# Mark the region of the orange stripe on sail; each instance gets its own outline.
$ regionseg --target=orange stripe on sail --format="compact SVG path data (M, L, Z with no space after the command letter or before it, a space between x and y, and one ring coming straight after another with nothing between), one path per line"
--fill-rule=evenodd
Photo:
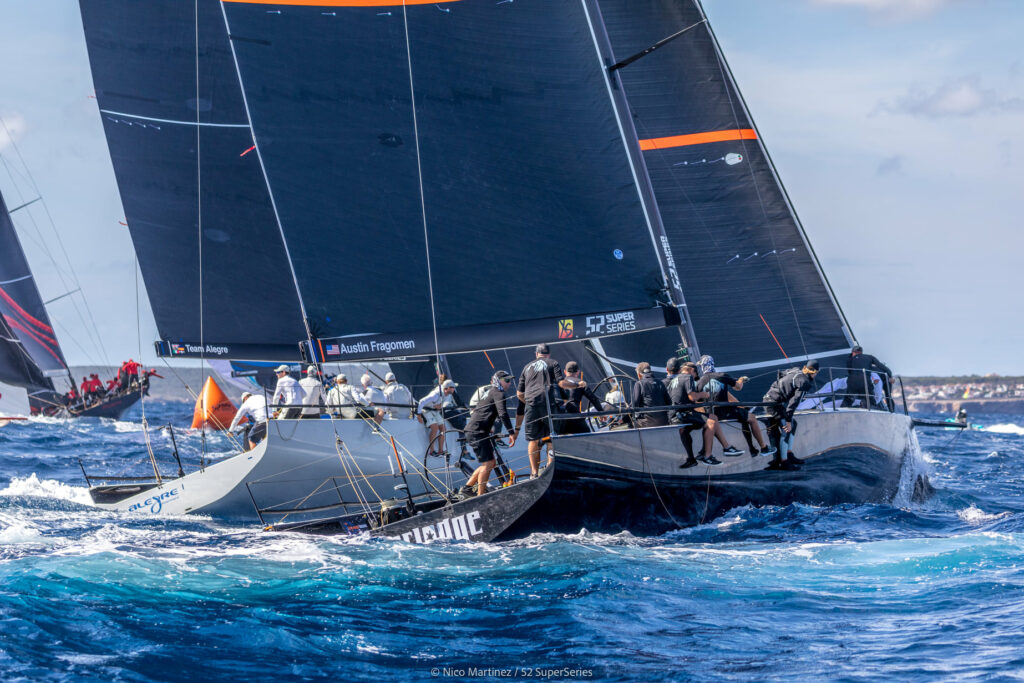
M431 4L440 4L461 1L458 0L327 0L223 0L229 2L248 4L257 4L291 6L351 7L382 7Z
M645 151L717 142L750 139L757 139L756 131L752 129L733 129L729 130L717 131L639 140L641 149Z

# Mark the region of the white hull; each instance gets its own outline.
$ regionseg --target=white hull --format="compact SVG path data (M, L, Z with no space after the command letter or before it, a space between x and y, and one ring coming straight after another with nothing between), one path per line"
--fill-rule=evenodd
M415 419L385 420L378 431L373 431L372 424L359 419L270 420L266 438L253 450L233 456L176 479L116 502L97 506L148 516L173 516L199 514L242 520L257 520L256 507L294 508L336 504L339 500L358 501L360 497L370 502L406 496L404 492L396 493L394 486L406 483L412 495L426 492L429 485L441 489L448 481L459 482L461 474L455 466L459 451L454 435L449 434L448 448L452 453L451 470L447 469L443 458L433 457L428 460L430 485L420 475L428 442L427 430ZM405 474L404 479L398 468L391 437L395 440ZM358 485L357 493L350 482Z

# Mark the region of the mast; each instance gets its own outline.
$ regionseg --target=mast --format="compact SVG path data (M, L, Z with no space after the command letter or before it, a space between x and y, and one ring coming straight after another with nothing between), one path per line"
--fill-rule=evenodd
M596 52L604 74L606 87L613 106L625 150L644 212L654 251L658 256L669 304L679 308L684 324L678 328L682 339L693 357L700 354L687 309L678 270L661 218L648 172L640 154L637 135L624 94L614 74L609 68L616 63L609 38L596 0L581 0Z

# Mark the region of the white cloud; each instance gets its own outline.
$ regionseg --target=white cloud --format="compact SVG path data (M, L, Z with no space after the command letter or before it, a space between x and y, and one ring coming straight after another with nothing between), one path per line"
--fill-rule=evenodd
M823 5L853 7L862 8L880 15L895 19L905 19L928 15L946 5L952 4L955 0L811 0L816 4Z
M931 89L915 86L893 103L884 102L880 104L880 109L896 113L905 113L926 118L963 117L994 111L1008 111L1024 109L1024 99L1017 97L1005 97L993 89L983 87L979 76L972 75L948 80L938 86Z
M13 143L15 143L23 137L26 129L26 122L23 116L17 113L0 115L2 122L0 126L0 153L4 152Z

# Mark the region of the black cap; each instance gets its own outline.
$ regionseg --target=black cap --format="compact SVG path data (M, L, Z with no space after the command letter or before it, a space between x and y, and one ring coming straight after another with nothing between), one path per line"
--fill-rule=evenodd
M681 366L681 363L679 359L675 357L667 359L666 366L666 371L672 373L678 372Z
M819 364L818 360L814 359L809 359L811 360L806 361L804 365L805 368L817 371L819 368Z
M861 345L857 344L856 344L852 347L851 352L862 352L863 350Z
M548 344L544 343L540 343L535 348L535 353L538 354L546 354L544 355L550 354L550 350Z

